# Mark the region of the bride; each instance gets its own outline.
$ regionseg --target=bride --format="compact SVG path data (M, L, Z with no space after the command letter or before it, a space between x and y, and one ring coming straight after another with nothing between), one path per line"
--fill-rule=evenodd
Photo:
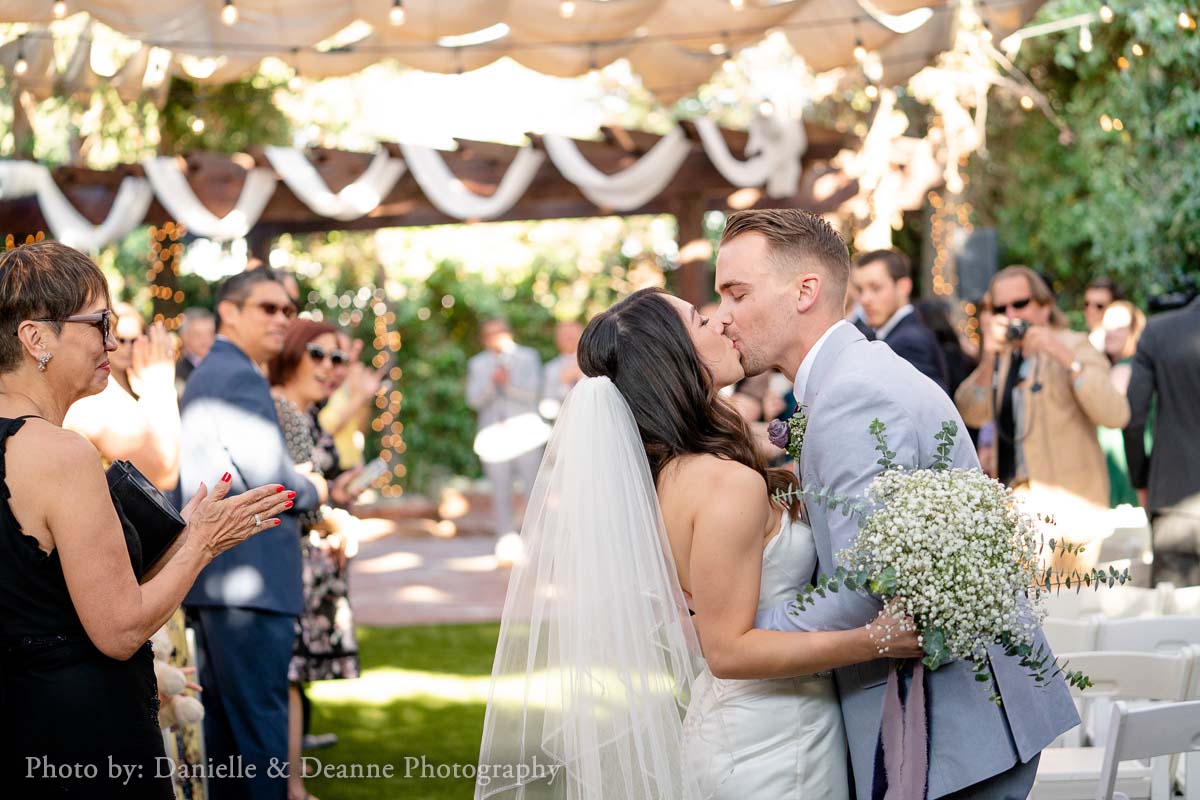
M862 629L809 633L787 633L754 629L755 612L792 598L812 578L817 560L810 529L799 519L799 503L780 508L770 495L798 484L793 472L766 468L740 418L716 393L743 377L738 351L689 304L655 288L637 292L591 320L581 340L577 357L584 375L563 406L539 473L522 531L527 557L514 567L503 613L477 773L475 798L599 800L700 800L704 798L845 798L849 795L842 719L829 670L878 658L882 651L898 659L920 656L917 639L884 614Z

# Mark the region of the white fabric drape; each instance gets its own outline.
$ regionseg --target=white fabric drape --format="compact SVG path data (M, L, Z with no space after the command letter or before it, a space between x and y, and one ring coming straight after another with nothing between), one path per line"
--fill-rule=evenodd
M405 162L424 193L433 205L445 214L460 219L492 219L510 210L525 192L544 160L544 155L530 147L519 150L493 195L485 198L471 191L448 168L437 150L419 145L400 144Z
M607 175L588 162L572 139L563 136L548 134L542 138L554 166L591 201L602 208L620 211L636 209L655 197L668 185L690 152L691 146L682 130L677 127L660 139L637 163L616 174Z
M274 192L277 180L270 170L253 169L248 172L240 195L233 210L219 219L201 203L189 185L176 160L170 157L158 157L145 160L143 166L157 198L173 219L183 225L193 234L218 241L227 241L244 237L257 221Z
M142 222L153 199L151 188L145 179L132 176L125 177L119 187L107 217L101 225L94 225L77 211L69 199L57 185L50 170L45 166L30 162L2 162L0 166L0 200L37 194L39 206L54 239L80 250L95 253L105 246L122 238Z
M740 187L756 187L766 184L768 197L789 197L797 192L801 171L800 162L808 144L802 123L789 119L758 117L752 122L746 150L747 154L758 154L741 161L731 154L717 124L712 119L702 118L694 120L706 155L720 174L733 185Z
M582 379L567 396L535 482L521 535L527 556L513 567L505 602L486 710L475 800L699 800L712 792L684 767L682 712L688 701L701 650L677 577L648 462L633 415L621 394L607 377Z
M337 193L333 193L304 153L294 148L269 146L265 150L266 157L281 179L306 206L319 215L345 221L360 218L376 209L405 171L405 162L390 157L382 147L360 177Z

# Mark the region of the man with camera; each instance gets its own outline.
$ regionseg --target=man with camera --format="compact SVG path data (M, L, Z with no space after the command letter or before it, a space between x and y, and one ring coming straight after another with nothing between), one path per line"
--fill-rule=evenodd
M954 399L966 425L980 427L995 420L999 479L1022 495L1028 510L1054 516L1058 522L1050 535L1070 542L1093 542L1078 561L1067 559L1057 565L1065 569L1087 568L1096 562L1100 539L1112 532L1103 521L1110 497L1106 463L1097 438L1096 425L1122 429L1131 415L1126 398L1110 384L1107 358L1091 346L1085 334L1069 331L1045 281L1027 266L1011 266L997 273L991 281L986 307L991 316L982 327L983 342L980 365L959 388Z

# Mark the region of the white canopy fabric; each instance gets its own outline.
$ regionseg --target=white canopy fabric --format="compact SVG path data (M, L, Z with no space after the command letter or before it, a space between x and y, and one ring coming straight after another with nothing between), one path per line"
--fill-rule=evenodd
M506 55L535 70L558 76L576 76L626 56L647 87L664 103L691 93L710 78L728 52L759 42L770 29L780 29L814 71L856 66L856 46L879 52L884 82L908 77L945 49L959 3L954 0L743 0L738 8L728 0L574 0L570 16L563 14L561 0L405 0L403 25L391 25L392 0L233 0L239 16L235 25L221 23L224 0L66 0L69 12L82 12L151 48L157 46L174 54L171 71L203 83L228 82L253 73L264 56L280 57L310 79L349 74L386 58L419 70L450 73L474 70ZM20 49L30 69L17 81L35 96L44 96L56 88L48 36L37 28L17 46L15 41L0 47L0 64L10 76ZM1045 0L973 0L974 7L999 39L1025 22ZM6 0L0 4L0 22L49 23L54 5L46 0ZM120 76L125 94L156 85L146 54L137 53ZM68 81L58 83L59 91L82 90L95 78L84 61L72 62ZM331 47L328 40L352 28L361 38Z
M177 159L170 157L158 157L144 160L142 165L157 197L169 214L195 235L219 241L227 241L245 237L257 221L274 192L277 180L270 170L258 168L249 170L240 195L233 210L220 219L202 204L189 185Z
M425 195L435 207L450 216L460 219L488 220L501 215L513 207L525 192L544 160L543 154L529 147L521 149L509 167L493 195L486 197L476 194L466 187L448 168L438 151L420 145L400 144L405 160Z
M333 193L302 150L287 147L267 146L264 153L277 174L302 202L317 214L344 221L355 219L368 214L378 206L405 171L405 163L397 159L392 159L384 149L379 150L368 167L360 177L337 193Z

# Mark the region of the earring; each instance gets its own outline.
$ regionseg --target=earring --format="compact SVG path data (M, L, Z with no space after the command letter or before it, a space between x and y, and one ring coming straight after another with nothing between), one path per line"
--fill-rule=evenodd
M45 372L47 363L53 358L53 354L47 352L40 355L37 360L38 362L38 371Z

